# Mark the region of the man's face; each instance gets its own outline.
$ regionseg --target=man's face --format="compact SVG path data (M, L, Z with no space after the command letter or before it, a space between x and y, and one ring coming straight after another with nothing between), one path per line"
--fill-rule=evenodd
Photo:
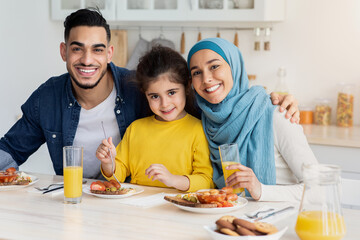
M102 27L77 26L70 30L69 37L66 43L61 43L60 48L62 59L66 62L66 66L72 80L79 88L86 89L90 89L95 87L105 75L107 71L107 64L111 62L113 51L113 46L109 46L106 36L106 30Z

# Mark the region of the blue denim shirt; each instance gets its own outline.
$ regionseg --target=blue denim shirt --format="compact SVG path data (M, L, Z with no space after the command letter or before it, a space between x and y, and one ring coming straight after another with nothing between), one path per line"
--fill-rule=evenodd
M23 114L22 118L16 122L14 126L0 140L0 149L9 154L18 166L25 162L31 154L35 152L42 144L46 142L56 175L63 175L63 155L62 150L63 146L72 145L79 121L81 107L73 95L70 75L67 73L60 76L52 77L38 88L21 107ZM145 97L129 79L133 76L135 72L115 66L112 62L108 66L112 72L117 94L114 112L116 116L117 121L121 135L123 136L127 127L135 120L145 116L147 105ZM5 160L0 166L5 164Z

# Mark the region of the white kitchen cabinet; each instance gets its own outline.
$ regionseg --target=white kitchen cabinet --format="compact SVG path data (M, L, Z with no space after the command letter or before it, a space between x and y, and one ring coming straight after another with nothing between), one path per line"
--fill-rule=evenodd
M94 7L98 7L106 20L111 21L115 20L116 16L116 0L51 0L51 20L59 20L64 21L66 17L76 10L83 8Z
M285 0L51 0L51 19L64 21L66 16L78 9L82 8L98 6L101 12L106 19L112 23L121 24L140 22L151 22L149 23L160 22L164 23L173 22L191 23L194 22L276 22L283 21L285 17Z
M340 166L342 170L342 177L350 179L356 179L360 180L360 148L352 147L329 146L323 145L314 144L310 144L311 149L319 162L325 164L334 164Z
M117 10L116 19L119 21L150 21L154 22L158 21L173 22L259 22L274 22L283 21L285 17L285 0L117 0Z

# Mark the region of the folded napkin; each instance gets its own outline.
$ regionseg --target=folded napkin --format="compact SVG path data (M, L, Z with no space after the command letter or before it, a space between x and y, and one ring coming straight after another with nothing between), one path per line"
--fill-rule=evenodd
M296 213L297 211L297 209L295 205L293 209L292 209L281 212L274 215L260 220L262 222L275 223ZM289 205L274 207L265 205L252 212L251 212L247 214L253 215L260 211L264 211L273 208L274 210L268 212L262 213L259 214L258 217L262 217L290 206L292 206L293 205ZM243 215L239 217L248 221L254 222L257 219L252 219L247 217L246 215Z
M135 198L137 199L132 198L122 199L118 200L118 203L123 204L135 206L137 207L148 208L160 205L166 203L165 199L164 201L164 196L167 195L163 192L161 193L160 193L152 195L145 197Z

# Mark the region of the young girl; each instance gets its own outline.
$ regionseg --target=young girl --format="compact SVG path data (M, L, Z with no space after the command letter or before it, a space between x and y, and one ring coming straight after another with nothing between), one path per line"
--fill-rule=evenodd
M125 135L115 150L111 138L103 140L97 150L96 155L101 162L102 173L108 179L112 179L112 162L110 158L109 148L115 157L115 175L119 181L124 181L126 177L131 176L131 183L159 187L172 187L182 191L187 191L191 192L214 187L212 177L213 171L210 160L208 145L202 126L201 121L189 114L194 111L192 93L190 88L189 73L186 62L180 54L167 47L155 47L141 59L136 72L136 80L140 88L145 93L150 108L154 115L134 121L127 129Z

